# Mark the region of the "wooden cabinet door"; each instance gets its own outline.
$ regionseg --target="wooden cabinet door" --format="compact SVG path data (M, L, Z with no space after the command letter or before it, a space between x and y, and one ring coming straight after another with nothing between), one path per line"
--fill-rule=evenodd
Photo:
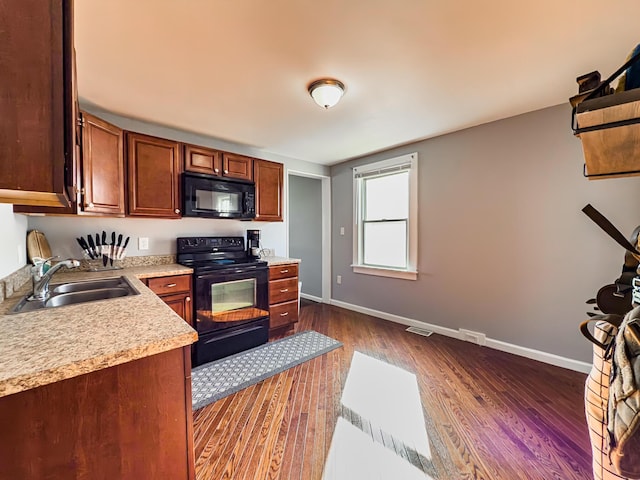
M121 129L87 113L82 113L82 188L83 196L81 207L84 212L125 216L124 175L123 133Z
M137 216L171 218L180 218L179 176L181 171L181 163L180 146L178 142L131 132L126 132L127 150L128 210L129 216Z
M185 150L184 154L185 158L185 171L215 175L222 175L222 163L221 152L212 149L191 145L185 145Z
M270 329L277 329L295 324L298 320L298 299L291 301L277 304L277 305L270 306Z
M1 67L0 84L0 202L22 205L69 206L68 195L65 172L73 168L74 132L72 77L73 33L72 27L73 5L71 0L28 0L9 2L3 0L0 4L2 15L0 50Z
M222 153L223 164L223 176L243 180L253 180L253 159L245 156L224 152Z
M167 295L160 297L164 302L181 317L190 325L193 326L192 324L191 301L191 294L184 294Z
M283 165L279 163L263 160L254 159L254 177L256 188L256 220L263 221L283 221L282 205L283 201Z
M58 479L153 479L194 480L193 414L191 403L191 374L190 347L186 346L63 380L0 398L0 425L11 427L0 429L0 449L2 456L0 467L0 478L27 480Z

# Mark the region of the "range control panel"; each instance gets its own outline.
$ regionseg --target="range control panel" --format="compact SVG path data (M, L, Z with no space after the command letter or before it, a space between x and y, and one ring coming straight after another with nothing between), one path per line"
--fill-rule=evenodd
M218 251L222 252L226 251L230 252L235 251L244 251L244 237L179 237L177 240L177 253L186 253L207 252Z

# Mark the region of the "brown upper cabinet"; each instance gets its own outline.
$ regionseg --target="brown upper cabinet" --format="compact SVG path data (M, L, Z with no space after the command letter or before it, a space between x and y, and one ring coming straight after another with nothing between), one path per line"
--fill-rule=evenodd
M123 130L87 113L82 113L81 121L82 133L82 157L81 166L82 176L81 198L79 209L86 213L105 214L124 217L125 211L124 157L123 152Z
M187 171L225 177L232 179L237 179L250 181L253 180L253 158L231 153L230 153L193 145L185 145L185 170Z
M128 184L128 216L138 216L168 218L181 218L179 181L182 161L180 143L164 139L126 131Z
M261 221L283 221L282 205L283 203L283 165L279 163L263 160L255 159L253 163L254 167L254 177L256 188L256 220Z
M1 29L0 54L2 61L2 73L0 77L0 184L0 202L27 205L68 206L73 195L73 185L69 184L73 167L74 141L74 118L73 114L74 92L72 82L73 48L73 2L69 0L24 0L17 2L1 1L0 8L4 16Z
M222 169L222 163L221 152L203 147L191 145L185 145L185 171L214 175L221 175Z
M72 214L96 216L125 216L125 196L123 131L119 128L85 112L80 112L77 127L78 152L75 156L73 167L73 178L72 182L75 186L74 197L69 207L14 206L14 212L21 213Z
M224 152L222 153L223 172L223 176L250 181L254 179L253 172L253 159L245 156Z

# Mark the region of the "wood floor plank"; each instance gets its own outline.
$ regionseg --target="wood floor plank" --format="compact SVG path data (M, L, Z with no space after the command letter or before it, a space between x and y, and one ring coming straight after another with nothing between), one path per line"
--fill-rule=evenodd
M303 432L306 427L306 415L302 415L302 406L307 394L306 386L310 373L310 364L307 362L302 365L295 368L301 371L295 395L290 401L293 406L290 413L290 424L287 433L283 461L281 472L281 478L286 479L292 479L296 478L294 471L298 472L297 476L299 479L299 465L298 461L301 461L301 454L296 452L296 447L300 447L299 437Z
M425 337L406 332L403 326L340 308L302 300L297 331L313 329L343 342L343 347L316 358L194 412L194 430L197 480L244 479L320 480L331 447L335 426L340 416L395 454L400 461L420 465L437 480L485 479L490 480L575 480L591 478L591 453L582 404L585 375L436 334ZM341 405L342 392L356 351L413 373L416 377L432 458L423 457L388 432L376 431L375 422L357 411L351 412Z

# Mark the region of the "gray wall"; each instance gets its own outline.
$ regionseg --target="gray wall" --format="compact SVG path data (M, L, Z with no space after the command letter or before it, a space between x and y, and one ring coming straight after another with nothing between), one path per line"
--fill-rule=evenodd
M44 232L51 246L53 253L62 257L81 255L81 251L75 241L75 237L102 230L112 231L116 230L132 237L128 249L128 256L175 253L175 237L194 235L244 235L246 229L258 228L262 231L261 242L264 247L273 249L278 255L285 255L287 232L284 222L243 222L235 220L221 220L186 218L175 220L166 220L130 218L50 217L29 217L29 228L36 228ZM284 163L286 176L288 169L323 175L328 175L330 168L302 160L288 158L265 152L259 149L221 140L117 115L89 104L83 103L82 108L124 129L161 137L221 149ZM149 250L138 252L136 239L141 236L149 237Z
M578 333L578 325L585 317L585 300L594 297L599 287L614 280L620 274L624 252L579 210L590 202L627 235L640 223L640 177L589 181L582 176L583 159L580 141L573 137L570 128L570 108L564 104L405 146L332 167L332 295L334 299L454 329L463 328L482 332L494 339L586 362L591 361L590 344ZM419 279L412 282L352 273L352 167L416 151L419 155ZM335 282L335 275L342 275L342 286ZM346 236L339 236L340 226L345 226Z
M303 283L302 288L303 293L322 298L322 192L320 179L289 175L289 257L302 259L299 272L300 279Z

